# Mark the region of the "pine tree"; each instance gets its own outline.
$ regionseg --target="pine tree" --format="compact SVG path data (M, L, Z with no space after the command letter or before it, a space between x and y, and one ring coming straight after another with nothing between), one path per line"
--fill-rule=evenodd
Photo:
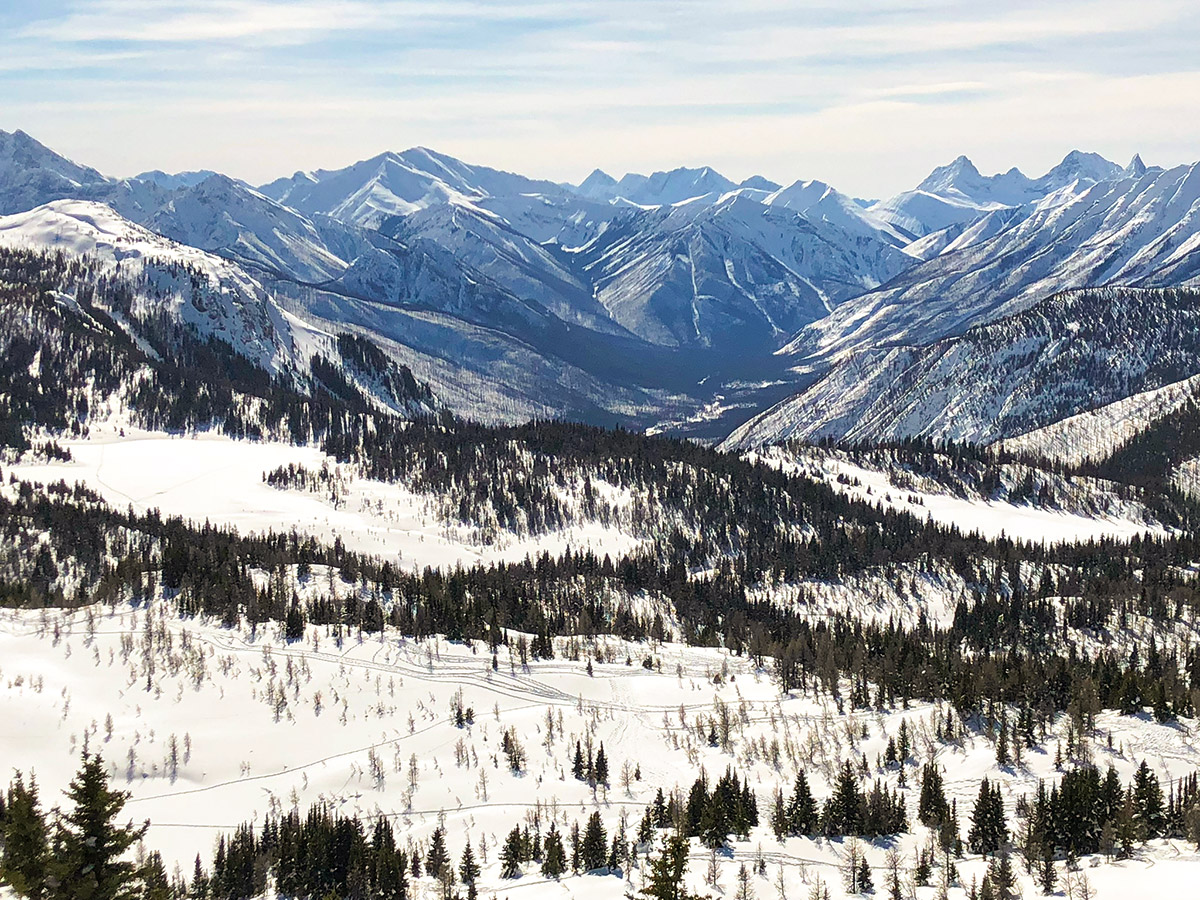
M467 888L467 894L468 900L476 900L477 892L476 883L481 871L477 863L469 839L465 846L459 866L459 874L462 882Z
M545 838L543 850L543 860L541 870L546 877L557 879L566 871L566 856L562 838L555 824L552 822Z
M607 759L603 744L601 743L594 762L594 775L596 783L603 786L608 787L609 783L609 772Z
M1007 850L1003 850L993 859L989 867L987 881L991 888L995 900L1014 900L1018 896L1016 875L1013 869L1011 857Z
M813 835L817 829L817 808L804 771L798 770L792 794L787 809L788 833L794 835Z
M835 786L833 794L826 803L822 818L822 823L825 833L832 836L841 835L856 835L862 833L864 800L857 786L857 778L849 761L845 761Z
M501 866L500 877L508 879L519 877L521 873L520 866L523 858L522 837L519 826L515 826L508 835L501 852Z
M1161 834L1165 816L1163 794L1157 777L1151 772L1147 763L1143 760L1136 771L1132 789L1135 811L1135 818L1142 840L1157 837Z
M147 857L140 872L143 888L141 896L142 900L172 900L172 888L161 854L157 851L152 851Z
M145 834L148 826L116 825L115 821L125 806L129 794L109 790L108 775L100 756L84 754L80 770L65 793L73 805L71 811L63 816L56 831L53 873L58 883L57 893L64 897L91 900L132 900L137 896L139 879L136 866L122 858Z
M285 637L287 641L292 642L299 640L304 636L305 623L302 609L297 601L293 600L287 614L285 626Z
M871 869L865 855L859 864L858 889L860 893L874 893L874 887Z
M688 861L688 843L685 837L673 831L666 839L662 853L648 862L649 874L646 886L643 890L643 895L654 900L686 900L686 892L683 888L683 881Z
M430 877L440 878L444 870L449 865L449 855L446 847L444 827L439 825L433 832L425 861L425 871Z
M985 777L981 782L979 794L971 818L972 824L968 836L968 845L972 852L986 855L994 853L1007 842L1008 837L1002 797L998 783L993 787Z
M605 867L607 858L607 836L598 812L593 812L589 818L584 831L580 850L581 864L584 871L592 871Z
M9 788L1 835L3 852L0 856L0 882L9 883L17 893L36 900L42 895L49 854L49 843L47 825L41 809L35 777L31 775L28 787L24 783L23 776L18 772Z
M1048 896L1053 894L1057 881L1057 874L1054 863L1053 850L1047 845L1044 849L1038 876L1038 880L1044 894Z
M918 807L918 818L921 823L931 828L935 828L948 816L949 808L944 793L940 771L935 764L926 763L922 769L922 782Z

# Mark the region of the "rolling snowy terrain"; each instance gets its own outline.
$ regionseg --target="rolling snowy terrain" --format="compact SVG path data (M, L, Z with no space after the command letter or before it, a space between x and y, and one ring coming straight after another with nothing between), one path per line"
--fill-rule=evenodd
M1016 799L1054 775L1054 743L1065 739L1065 720L1017 766L996 767L993 745L970 726L961 740L938 741L933 726L948 710L934 706L845 715L827 700L804 694L781 697L763 673L728 653L673 645L630 645L611 639L577 642L579 657L524 664L502 652L495 668L485 646L410 640L394 635L336 637L314 626L301 641L285 642L269 628L231 630L150 608L91 608L70 613L4 612L0 621L0 711L23 726L0 737L4 763L35 774L47 799L66 784L84 747L104 755L116 785L131 792L127 815L152 822L145 844L185 872L240 823L324 800L344 814L389 817L401 843L425 847L435 826L443 823L455 859L465 840L481 848L482 891L512 896L615 897L628 889L619 873L545 878L532 867L516 880L500 878L498 859L505 833L516 823L557 821L563 831L597 810L610 833L624 821L631 832L658 790L684 789L703 768L714 777L731 765L747 773L763 810L776 787L788 791L797 765L805 768L818 799L826 796L843 759L866 757L871 774L895 785L902 767L915 783L919 764L932 759L945 770L946 795L966 814L981 776L999 780L1011 815ZM751 869L756 894L771 897L781 876L787 896L803 896L819 881L840 898L846 842L775 837L763 826L716 856L717 889L732 893L739 864ZM1127 778L1144 759L1164 783L1193 771L1200 757L1192 721L1166 727L1141 718L1104 714L1089 753ZM1179 841L1154 841L1130 860L1109 864L1089 857L1080 861L1097 897L1131 896L1129 890L1169 893L1195 875L1200 855ZM575 741L606 747L612 785L594 790L570 775ZM886 873L885 850L894 845L909 861L925 839L919 827L913 836L864 847L879 884ZM900 766L875 763L904 721L913 736L913 756ZM499 749L501 733L514 727L529 757L522 772L510 772ZM710 853L692 842L690 885L704 893ZM963 885L983 876L984 862L972 854L955 863ZM708 746L708 721L726 716L731 720L726 746ZM451 710L459 702L474 709L474 724L456 728ZM637 890L645 873L631 868L627 885ZM915 787L900 791L915 809ZM934 897L933 886L917 889L916 897ZM1038 891L1024 875L1025 894Z

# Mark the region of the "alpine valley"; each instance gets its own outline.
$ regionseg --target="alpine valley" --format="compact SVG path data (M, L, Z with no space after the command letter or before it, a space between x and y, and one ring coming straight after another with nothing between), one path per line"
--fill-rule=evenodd
M982 174L962 156L894 198L857 200L820 181L730 180L710 168L589 176L576 186L495 170L420 147L253 185L211 170L111 178L18 132L0 132L0 717L0 898L40 900L396 900L500 898L954 898L1191 896L1200 862L1200 171L1071 152L1045 174Z

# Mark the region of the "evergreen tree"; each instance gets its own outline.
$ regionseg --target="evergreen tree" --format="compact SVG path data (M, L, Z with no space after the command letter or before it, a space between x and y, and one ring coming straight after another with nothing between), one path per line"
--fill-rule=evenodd
M9 788L0 832L3 852L0 856L0 882L9 883L17 893L36 900L42 896L49 851L48 831L44 815L41 810L36 780L31 774L28 788L24 782L22 774L18 772Z
M788 833L794 835L811 835L816 832L817 822L817 808L804 771L799 769L796 777L792 795L788 804L787 813Z
M859 864L858 881L858 892L866 894L874 892L874 887L871 869L869 864L864 854Z
M601 743L594 762L594 776L596 783L607 787L609 784L609 771L607 759L603 744Z
M431 837L430 844L425 861L425 870L428 875L436 879L440 878L449 864L449 856L446 845L445 834L445 828L439 825L435 829Z
M110 790L108 776L100 755L83 755L81 768L65 793L73 807L62 818L56 831L53 874L58 883L56 894L75 900L132 900L137 897L139 877L135 865L122 858L145 834L148 826L116 825L116 819L120 816L129 794Z
M660 855L651 859L648 865L649 873L643 895L652 900L686 900L687 894L683 887L683 881L688 861L688 843L685 837L673 831L666 839L664 847Z
M849 761L846 761L839 775L832 795L826 803L822 816L822 825L825 833L830 836L862 834L864 803L862 795L857 785L857 778Z
M1057 874L1054 862L1053 850L1048 845L1044 847L1038 875L1038 881L1045 895L1052 895L1057 882Z
M288 611L285 626L285 637L287 641L292 642L299 640L304 636L305 623L303 612L298 602L294 599Z
M968 836L968 845L972 852L986 855L995 853L1006 843L1008 837L1002 796L999 784L991 785L986 777L981 781L980 790L971 819L972 823Z
M918 807L918 818L921 823L931 828L937 828L939 824L947 818L949 811L949 807L945 797L940 770L935 763L926 763L922 769L922 781Z
M1142 840L1157 837L1161 834L1164 821L1164 799L1158 779L1150 770L1148 765L1144 759L1136 770L1132 789L1135 811L1135 818L1139 831L1139 835Z
M1018 896L1016 875L1013 869L1011 857L1006 849L1002 849L992 861L989 867L986 881L990 884L995 900L1014 900Z
M523 858L522 835L518 825L508 834L501 852L501 864L500 877L508 879L520 877L521 872L520 866Z
M544 842L543 853L543 860L541 870L546 877L557 879L566 871L567 860L562 838L555 824L551 823Z
M584 871L591 871L604 868L606 864L608 847L607 842L607 836L598 812L593 812L587 822L583 835L580 851L581 864Z
M172 887L161 854L157 851L151 851L141 869L140 875L143 887L141 896L143 900L171 900L173 894Z
M469 839L465 846L460 863L459 872L462 883L467 886L467 894L468 900L476 900L477 892L476 884L481 871L475 857Z

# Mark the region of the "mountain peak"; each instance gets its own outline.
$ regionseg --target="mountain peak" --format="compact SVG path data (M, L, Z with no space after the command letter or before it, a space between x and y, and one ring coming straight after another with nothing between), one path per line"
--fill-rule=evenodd
M1147 172L1147 167L1139 153L1135 153L1129 163L1124 170L1124 174L1128 176L1139 177Z
M151 183L168 190L192 187L206 180L217 173L211 170L192 170L173 173L168 173L157 169L140 173L132 177L131 181Z
M972 161L965 155L959 155L949 164L935 168L918 187L917 189L935 193L961 188L964 182L974 182L982 177Z
M585 194L589 194L599 190L610 190L617 185L617 180L610 175L599 168L595 168L578 186L578 192Z
M1066 154L1061 162L1044 175L1042 181L1058 188L1076 180L1096 182L1105 180L1113 177L1121 172L1121 167L1096 153L1073 150Z
M744 188L771 191L778 191L782 186L760 175L754 175L747 178L740 183L739 187Z

